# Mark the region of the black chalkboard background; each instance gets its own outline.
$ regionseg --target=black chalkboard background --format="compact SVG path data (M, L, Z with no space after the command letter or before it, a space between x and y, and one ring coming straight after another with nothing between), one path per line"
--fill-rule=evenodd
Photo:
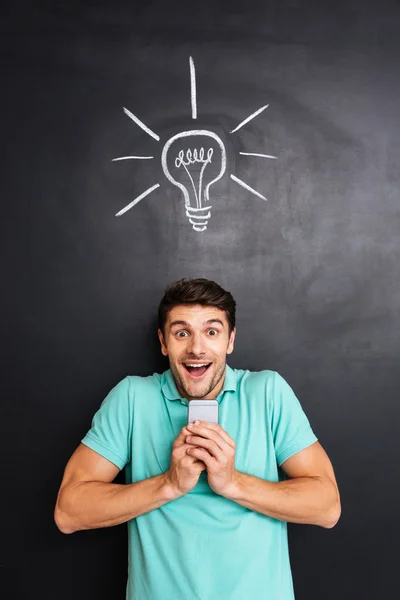
M399 187L400 8L396 2L231 2L171 3L150 1L140 3L18 2L6 7L1 20L2 208L2 259L3 375L2 392L4 539L2 570L9 576L7 598L123 600L126 577L125 526L64 536L56 529L52 513L64 466L105 395L126 374L146 375L166 368L157 346L155 312L163 290L174 279L192 276L211 277L232 291L238 303L238 343L229 363L234 367L278 370L295 389L318 437L333 461L342 496L343 516L334 530L290 525L291 556L297 600L397 598L399 507L400 206ZM160 161L162 147L171 134L193 128L190 98L189 56L193 56L197 79L198 126L218 133L227 149L227 172L211 189L213 210L206 232L194 232L183 209L183 194L165 178ZM158 143L122 112L126 107L161 137ZM119 218L116 213L157 182L160 187ZM234 134L228 132L266 103L270 106ZM233 182L231 173L265 196L267 202ZM154 155L154 160L111 161L117 156ZM243 156L239 152L268 153L278 159Z

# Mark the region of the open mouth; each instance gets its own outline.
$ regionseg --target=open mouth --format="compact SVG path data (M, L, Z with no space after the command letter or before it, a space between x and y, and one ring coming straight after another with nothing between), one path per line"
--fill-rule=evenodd
M187 362L188 363L183 363L184 366L186 371L191 375L191 377L199 378L203 376L209 368L210 367L212 363L198 363L198 364Z

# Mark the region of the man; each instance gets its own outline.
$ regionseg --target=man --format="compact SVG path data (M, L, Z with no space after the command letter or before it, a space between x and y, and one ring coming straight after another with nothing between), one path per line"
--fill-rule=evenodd
M339 494L331 462L311 429L309 422L289 385L274 371L253 372L230 369L225 357L233 351L235 336L235 302L231 295L214 282L203 279L177 281L168 287L159 307L159 336L162 354L169 358L170 370L150 377L126 377L109 394L94 417L91 428L68 462L57 500L54 519L63 533L128 523L129 553L127 600L290 600L294 598L287 539L287 522L306 523L332 528L340 516ZM216 398L219 404L219 424L200 422L187 425L188 401ZM126 467L126 486L112 483L118 472Z

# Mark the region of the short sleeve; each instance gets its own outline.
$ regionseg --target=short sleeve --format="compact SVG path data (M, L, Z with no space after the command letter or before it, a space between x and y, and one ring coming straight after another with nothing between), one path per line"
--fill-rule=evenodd
M126 377L113 388L104 400L93 418L91 428L81 441L85 445L113 463L121 470L131 459L132 411L132 394L129 377Z
M272 431L277 461L279 466L290 457L315 442L317 438L312 430L309 421L302 408L300 403L291 387L278 373L275 372L273 390L272 423Z

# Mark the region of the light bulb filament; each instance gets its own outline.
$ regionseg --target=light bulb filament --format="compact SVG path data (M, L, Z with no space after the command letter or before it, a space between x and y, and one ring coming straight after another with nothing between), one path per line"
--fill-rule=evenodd
M193 151L187 148L185 157L185 150L180 150L177 157L175 159L175 164L176 168L180 168L182 165L191 182L196 202L196 208L202 208L202 192L204 171L207 165L212 162L213 148L209 148L205 157L205 152L202 146L199 151L195 148ZM197 163L203 164L202 165L199 177L198 189L196 186L192 176L188 168L190 165Z
M200 150L194 149L193 152L189 149L186 152L186 158L185 155L185 151L181 149L175 160L175 167L179 168L182 166L188 166L192 164L197 163L207 164L212 162L213 148L209 148L205 158L205 152L203 146Z

